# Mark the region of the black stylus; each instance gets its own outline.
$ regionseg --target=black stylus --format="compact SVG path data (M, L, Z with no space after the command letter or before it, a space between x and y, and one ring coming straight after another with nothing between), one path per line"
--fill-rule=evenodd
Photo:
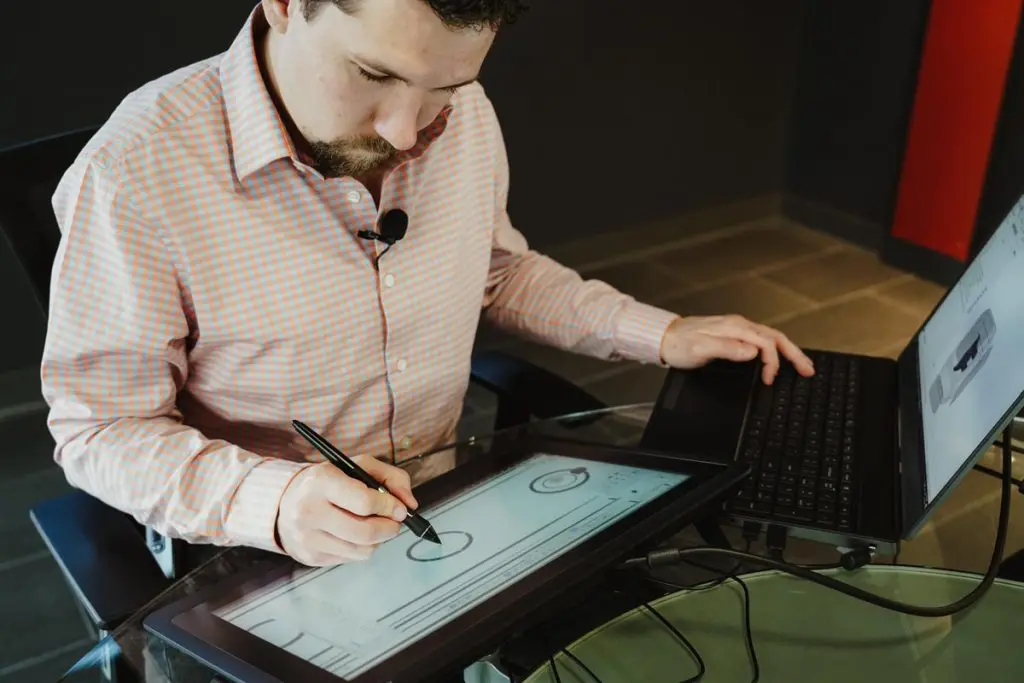
M386 494L392 495L385 487L343 453L309 427L300 421L293 419L292 424L296 430L333 464L348 475L361 481L370 488ZM441 544L440 538L428 521L417 513L408 509L408 513L403 523L417 536L437 544Z

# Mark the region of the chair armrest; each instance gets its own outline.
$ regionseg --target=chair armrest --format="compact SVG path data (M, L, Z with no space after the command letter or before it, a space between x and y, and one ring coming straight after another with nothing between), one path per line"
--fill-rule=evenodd
M608 406L567 379L527 361L502 352L489 351L475 353L472 358L471 380L496 394L498 398L498 415L495 421L495 429L501 429L526 422L533 416L542 419L549 419L568 414L600 410Z
M143 536L130 517L82 491L77 490L67 495L41 503L30 511L30 517L63 572L70 587L97 628L110 631L172 584L161 571L146 545Z

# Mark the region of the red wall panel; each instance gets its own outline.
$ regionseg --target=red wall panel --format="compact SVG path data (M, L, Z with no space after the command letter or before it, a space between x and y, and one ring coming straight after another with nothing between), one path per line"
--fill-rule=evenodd
M982 189L1022 5L1024 0L933 0L929 18L891 235L961 261L966 261Z

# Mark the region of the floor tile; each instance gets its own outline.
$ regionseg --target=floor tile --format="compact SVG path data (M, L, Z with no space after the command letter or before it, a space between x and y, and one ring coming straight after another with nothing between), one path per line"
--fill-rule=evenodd
M646 259L638 260L591 270L584 270L580 272L584 278L603 281L618 290L646 303L655 304L684 290L687 285L683 280L674 276L670 270L662 268Z
M751 278L744 278L707 288L703 288L662 302L661 306L682 315L698 315L739 314L757 322L765 322L777 317L797 313L810 307L808 300L783 287L763 278L755 276Z
M0 481L38 472L48 469L53 465L53 441L46 425L47 413L43 410L0 420Z
M733 229L747 221L756 222L778 222L763 201L755 200L752 205L728 208L724 211L716 209L669 217L663 220L591 236L551 247L544 251L553 258L571 267L576 267L636 252L649 250L650 246L697 238L716 232ZM724 222L726 213L735 217L729 222Z
M890 300L919 312L925 317L930 314L934 308L945 294L946 289L940 285L924 280L915 277L907 281L891 287L886 287L878 293L879 297Z
M868 353L897 344L910 338L921 322L919 318L881 300L868 296L864 296L804 313L775 325L800 347L861 353Z
M42 472L0 481L0 546L3 550L0 559L0 564L45 550L45 546L39 536L28 515L30 508L42 501L60 496L72 490L67 483L63 471L51 462L50 468Z
M849 248L766 273L764 277L785 286L802 295L818 301L826 301L901 277L902 272L884 264L874 255L859 249Z
M700 284L719 280L755 269L760 269L782 264L793 259L809 257L831 247L818 237L801 230L786 226L768 226L664 252L655 257L654 261L667 267L678 277L691 284Z
M64 581L56 563L49 556L0 571L0 584L3 588L0 600L0 669L4 668L30 658L48 653L60 647L88 636L87 630L76 607L72 593Z
M91 645L91 640L72 643L61 649L42 657L19 664L0 671L0 683L23 683L27 681L42 683L51 683L55 681L81 658L88 650ZM98 669L78 673L68 679L68 683L101 683L105 680Z

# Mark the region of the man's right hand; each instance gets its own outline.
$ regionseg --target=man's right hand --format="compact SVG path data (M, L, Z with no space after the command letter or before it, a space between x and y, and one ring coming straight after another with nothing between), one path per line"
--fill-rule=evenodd
M378 544L397 535L408 508L418 506L412 492L408 474L403 470L370 457L362 456L353 459L394 495L388 495L368 487L358 480L347 476L330 463L320 463L302 471L291 481L281 498L277 522L277 532L283 551L298 561L309 566L325 566L368 559Z

